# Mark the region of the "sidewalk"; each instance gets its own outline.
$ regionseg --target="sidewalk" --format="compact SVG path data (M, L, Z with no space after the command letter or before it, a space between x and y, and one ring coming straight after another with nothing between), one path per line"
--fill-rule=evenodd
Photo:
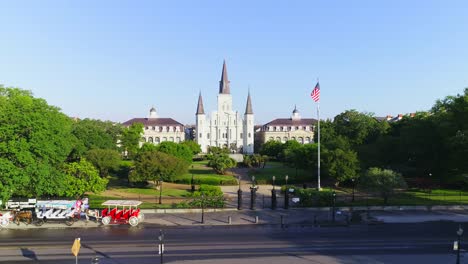
M168 209L165 213L151 213L145 212L144 216L145 220L136 227L139 228L148 225L171 227L219 226L274 226L278 227L299 226L319 227L340 225L338 226L344 226L356 224L413 223L436 221L468 222L468 211L461 210L457 211L412 211L408 210L402 211L372 211L367 212L362 210L354 211L352 219L351 214L345 211L336 210L335 221L333 221L332 212L325 208L307 208L303 209L276 209L278 210L264 209L251 210L247 209L241 210L205 210L203 214L204 223L201 223L202 219L202 213L200 209L189 212L182 212ZM3 229L24 229L51 228L75 228L104 227L100 222L79 220L70 227L66 226L64 222L51 221L39 227L33 224L29 225L22 223L18 226L14 223L10 223L6 228L0 228L0 232ZM110 225L105 227L122 226L131 226L127 225Z

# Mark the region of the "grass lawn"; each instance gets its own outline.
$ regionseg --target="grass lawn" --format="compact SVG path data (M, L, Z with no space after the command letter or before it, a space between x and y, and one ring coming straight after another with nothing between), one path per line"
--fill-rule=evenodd
M272 176L276 176L275 184L281 185L285 184L285 175L288 175L288 184L301 184L307 182L311 182L316 181L316 177L314 173L310 171L306 171L301 169L297 169L287 166L280 162L275 162L271 161L267 162L267 166L264 168L256 168L249 171L249 176L255 176L256 182L259 184L272 184Z
M120 197L104 196L94 194L90 194L88 195L89 199L89 205L91 209L101 209L106 208L100 204L108 200L122 200L122 198ZM139 207L139 208L144 209L157 209L155 208L162 209L166 209L174 207L170 204L160 204L145 202L143 202Z
M215 173L213 169L207 166L208 161L205 160L193 162L191 167L189 167L189 172L181 176L179 176L174 179L174 183L187 184L191 184L192 174L194 179L194 183L197 185L201 184L216 185L237 185L237 180L233 176L229 175L219 175Z
M159 196L160 192L157 190L153 188L117 188L116 190L128 193L140 194L144 195ZM188 190L176 189L170 189L164 188L164 184L163 183L162 196L169 197L188 197L190 193L190 191Z
M457 190L437 189L430 192L426 192L415 190L411 190L397 193L389 198L387 205L394 205L398 206L407 205L420 205L424 206L433 205L453 205L468 204L468 192L461 192ZM355 202L351 202L351 190L347 190L346 194L342 193L342 196L337 198L337 205L350 205L361 206L384 205L383 199L375 195L369 196L358 193L355 197Z

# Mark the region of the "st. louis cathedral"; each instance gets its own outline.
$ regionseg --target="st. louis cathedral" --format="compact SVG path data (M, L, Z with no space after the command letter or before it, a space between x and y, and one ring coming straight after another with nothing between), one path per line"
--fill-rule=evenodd
M198 144L201 146L202 152L206 153L211 146L220 147L227 147L233 153L237 153L252 154L254 150L254 117L250 93L248 94L247 99L246 106L243 118L239 112L232 109L232 97L230 89L230 84L228 77L226 64L224 61L219 89L219 93L217 97L217 111L212 111L211 116L206 115L204 109L202 95L199 95L198 104L196 114L196 134L195 138Z

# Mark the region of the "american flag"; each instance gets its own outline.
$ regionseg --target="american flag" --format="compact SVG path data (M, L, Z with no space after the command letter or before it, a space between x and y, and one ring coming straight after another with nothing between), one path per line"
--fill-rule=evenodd
M320 94L320 86L318 81L314 89L312 90L311 95L312 99L316 102L320 101L319 100Z

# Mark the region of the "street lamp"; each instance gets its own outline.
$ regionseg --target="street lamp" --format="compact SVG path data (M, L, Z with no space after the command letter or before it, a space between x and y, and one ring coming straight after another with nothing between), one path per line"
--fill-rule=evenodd
M255 176L252 176L252 186L250 187L251 191L251 198L250 209L252 210L256 209L255 208L256 192L258 187L256 186L255 185Z
M194 167L192 164L191 169L192 167L191 173L192 171L191 186L191 192L193 193L195 191L194 180L194 176L193 171Z
M285 177L285 182L287 187L288 182L287 184L289 176L287 174Z
M351 179L352 183L352 202L356 201L355 200L355 179L353 178Z
M240 210L241 210L242 206L242 197L241 182L241 177L239 174L238 178L239 188L237 192L238 192L238 205L237 209Z
M333 202L332 207L332 221L335 222L335 209L336 195L335 191L333 191L332 196L333 200L331 201Z
M463 233L463 228L462 230L461 225L459 225L459 228L456 233L457 235L457 240L454 246L454 250L457 250L457 255L456 264L460 264L460 253L461 241L461 237Z
M162 204L162 195L163 181L161 177L160 178L159 183L160 187L159 200L159 204Z
M201 207L202 211L201 222L202 224L206 223L204 221L204 197L205 199L204 194L202 191L201 198L202 198L201 201Z
M92 264L99 264L99 258L96 256L92 258L91 263Z
M272 199L271 204L271 209L274 210L276 209L277 205L277 200L275 186L275 181L276 177L274 176L272 176L272 181L273 189L271 191L272 194L271 199Z
M164 234L162 230L161 229L158 237L159 247L158 246L160 258L160 263L163 264L164 245Z

